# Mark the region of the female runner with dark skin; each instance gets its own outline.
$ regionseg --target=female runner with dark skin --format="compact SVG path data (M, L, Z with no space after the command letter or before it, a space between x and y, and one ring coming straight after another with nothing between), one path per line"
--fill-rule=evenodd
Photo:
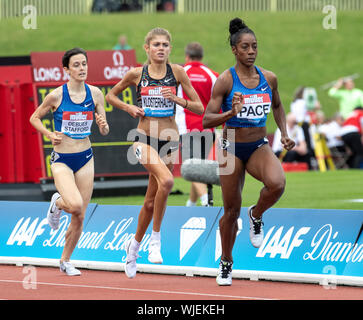
M230 21L230 43L232 51L236 58L236 65L222 73L216 82L211 99L207 107L203 121L204 128L210 128L225 124L220 154L226 161L223 165L220 160L220 177L224 206L224 214L219 222L222 248L222 254L217 279L218 285L232 285L232 268L233 262L232 251L238 229L237 221L240 214L242 199L241 195L244 184L246 172L263 183L259 198L255 206L251 206L248 210L250 225L250 239L253 246L259 247L263 241L262 216L264 212L276 203L283 193L285 186L285 176L280 162L271 150L266 137L266 118L271 109L276 123L281 132L281 142L287 150L293 149L295 143L287 136L285 113L279 96L276 75L272 72L259 68L254 65L257 54L257 40L252 30L247 27L241 19L236 18ZM230 172L222 171L227 167L234 169ZM223 112L219 114L221 107Z
M137 67L130 70L120 82L113 87L106 97L107 101L114 106L125 111L135 118L139 118L136 135L133 146L135 154L139 161L149 172L149 182L143 206L139 214L137 228L135 236L128 244L126 250L127 254L125 268L126 275L130 278L135 277L137 269L136 261L141 242L149 225L153 219L152 233L149 244L149 253L148 260L153 263L162 263L160 231L169 193L172 189L174 182L172 172L173 163L177 154L179 142L179 134L175 119L175 103L197 114L202 114L204 109L200 100L183 68L176 64L169 64L168 60L171 49L171 36L167 30L160 28L155 28L148 33L145 39L144 48L148 57L148 63L142 67ZM138 106L127 104L119 99L118 95L129 86L137 86ZM189 101L177 96L176 89L180 83L184 91L190 99Z

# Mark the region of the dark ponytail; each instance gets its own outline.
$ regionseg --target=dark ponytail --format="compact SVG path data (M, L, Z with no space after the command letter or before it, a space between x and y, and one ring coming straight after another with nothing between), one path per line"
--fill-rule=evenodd
M229 34L230 32L229 40L231 47L236 45L238 42L241 34L244 33L249 33L255 36L254 32L244 23L244 21L239 18L235 18L230 21L229 26Z

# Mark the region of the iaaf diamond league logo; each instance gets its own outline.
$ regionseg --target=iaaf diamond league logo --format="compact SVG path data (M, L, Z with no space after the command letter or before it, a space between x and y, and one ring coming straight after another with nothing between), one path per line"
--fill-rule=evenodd
M206 227L206 219L202 217L192 217L181 227L180 234L180 260L182 260L185 255L205 231Z
M187 253L198 240L206 230L206 218L202 217L192 217L181 227L180 232L180 248L179 259L182 260ZM215 261L217 261L221 255L222 252L221 245L220 233L219 228L216 230L215 251ZM242 220L240 217L238 220L238 229L237 236L239 235L242 229Z

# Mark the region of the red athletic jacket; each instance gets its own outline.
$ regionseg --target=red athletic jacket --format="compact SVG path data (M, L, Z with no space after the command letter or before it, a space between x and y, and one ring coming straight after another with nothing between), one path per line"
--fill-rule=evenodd
M360 134L363 134L362 132L363 124L363 110L357 109L359 110L354 110L348 117L343 124L343 127L348 125L357 127L358 130Z
M190 80L192 85L198 94L201 101L205 109L210 99L213 87L218 76L218 73L210 69L200 62L195 61L185 64L184 68ZM176 112L176 122L178 126L179 132L180 135L184 134L193 130L203 131L202 120L204 115L198 115L177 105ZM180 85L178 91L178 96L188 100Z

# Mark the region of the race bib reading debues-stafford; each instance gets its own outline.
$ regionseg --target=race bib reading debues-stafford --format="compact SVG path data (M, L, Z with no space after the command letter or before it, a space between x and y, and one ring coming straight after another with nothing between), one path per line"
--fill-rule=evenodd
M88 136L91 132L91 128L93 120L93 112L90 111L80 112L65 111L63 114L61 132L69 136L76 138L82 138Z

